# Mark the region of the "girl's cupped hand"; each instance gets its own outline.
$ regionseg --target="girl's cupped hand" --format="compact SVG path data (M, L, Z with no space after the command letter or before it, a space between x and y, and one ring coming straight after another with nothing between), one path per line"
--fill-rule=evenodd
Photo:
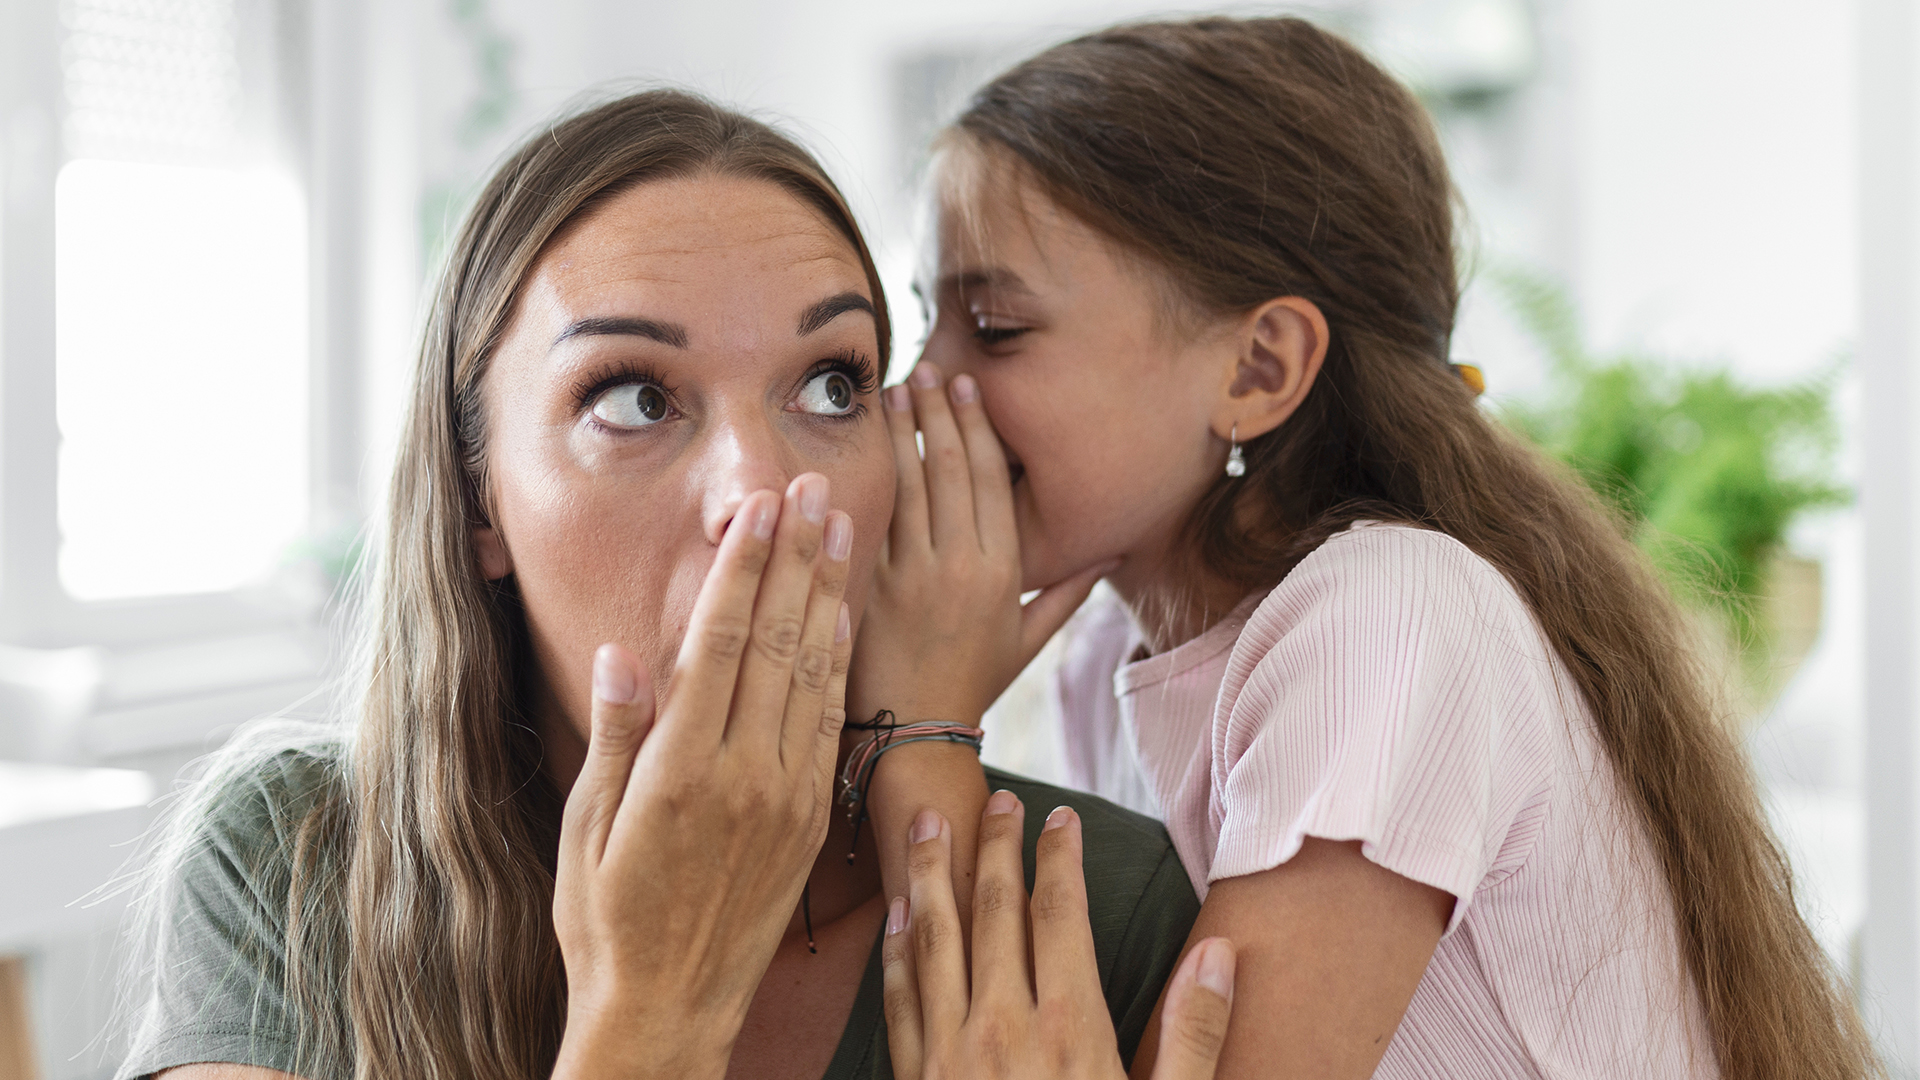
M616 644L603 645L594 657L591 732L585 764L565 803L553 920L567 974L567 1025L554 1075L722 1076L745 1014L789 921L825 835L851 645L845 593L853 522L844 512L828 513L828 482L816 473L795 478L785 495L763 490L747 497L731 521L701 591L657 715L650 675L636 655Z
M977 382L965 374L945 383L938 368L922 360L904 384L888 388L883 397L896 463L896 501L889 532L882 549L856 653L850 702L858 715L889 708L901 722L939 719L973 724L1083 602L1108 566L1096 567L1048 587L1022 606L1022 572L1011 479L1006 455L982 404Z
M1004 789L990 797L981 825L973 912L971 961L963 947L950 883L951 833L946 820L929 810L914 823L909 860L912 900L896 899L890 911L883 948L886 1021L894 1074L902 1080L976 1080L980 1078L1120 1079L1126 1076L1100 981L1087 907L1079 816L1065 806L1052 811L1037 842L1034 895L1026 896L1022 850L1024 810L1018 798ZM1153 1080L1211 1080L1229 1022L1236 953L1228 939L1215 937L1196 943L1175 971L1167 989Z

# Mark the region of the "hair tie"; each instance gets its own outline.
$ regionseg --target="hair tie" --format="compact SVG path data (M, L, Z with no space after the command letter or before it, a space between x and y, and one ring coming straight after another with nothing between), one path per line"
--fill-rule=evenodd
M1451 363L1451 367L1456 376L1477 396L1485 392L1486 384L1483 372L1477 365L1464 363Z

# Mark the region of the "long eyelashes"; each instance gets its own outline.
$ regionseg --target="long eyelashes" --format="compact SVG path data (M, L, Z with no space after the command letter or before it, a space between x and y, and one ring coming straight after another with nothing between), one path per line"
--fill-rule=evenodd
M849 379L857 395L863 396L873 392L878 386L879 381L877 369L871 358L856 349L849 348L837 356L817 363L800 379L802 384L826 372L839 372Z
M676 393L652 366L627 362L619 362L590 371L576 382L571 390L576 412L586 410L605 392L621 385L646 384L656 387L666 396L670 404L676 399Z
M570 391L575 411L584 413L604 393L622 385L645 384L658 388L667 398L670 406L678 408L678 393L653 366L626 361L618 361L589 371L575 381ZM795 385L800 387L822 374L835 371L846 377L859 397L864 397L877 390L879 383L878 369L873 360L859 349L849 348L841 353L814 363ZM845 413L822 419L844 419L865 414L865 405L859 405Z

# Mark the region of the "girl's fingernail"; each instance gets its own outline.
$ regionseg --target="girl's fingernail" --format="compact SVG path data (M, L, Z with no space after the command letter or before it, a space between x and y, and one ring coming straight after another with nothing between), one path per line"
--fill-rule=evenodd
M1043 832L1048 831L1064 826L1070 818L1072 811L1069 807L1063 805L1053 810L1049 815L1043 827Z
M885 934L890 937L899 933L906 928L908 913L908 905L905 897L895 897L890 904Z
M911 407L911 396L906 386L897 384L886 389L885 397L888 408L894 411L909 411Z
M1202 943L1203 952L1196 977L1198 984L1232 1002L1235 968L1235 954L1225 940L1215 938Z
M847 604L843 601L840 605L835 634L835 640L836 644L845 640L850 635L850 616Z
M910 830L910 843L917 844L930 840L939 835L943 822L940 814L929 809L921 811L915 818Z
M828 521L825 532L824 545L828 558L836 562L844 561L849 557L852 537L852 525L850 517L843 513L836 513Z
M810 523L819 524L824 520L828 507L830 485L826 478L817 474L809 474L798 481L798 500L801 513Z
M748 526L753 535L760 540L768 540L772 537L778 517L781 502L776 498L759 497L749 514Z
M917 364L908 378L913 386L924 389L933 388L939 384L939 374L936 368L926 363Z
M638 698L638 680L635 673L619 654L619 650L613 644L603 644L595 653L592 672L593 690L595 697L610 704L625 705L633 703Z
M969 376L962 374L955 377L950 385L950 393L954 402L958 404L969 404L975 401L978 395L977 383Z
M1002 789L993 793L987 802L985 812L987 816L993 816L1013 813L1020 805L1019 799L1009 790Z

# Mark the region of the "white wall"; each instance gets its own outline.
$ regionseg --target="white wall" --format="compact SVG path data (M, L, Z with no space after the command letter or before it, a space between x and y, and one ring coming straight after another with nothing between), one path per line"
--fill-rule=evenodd
M1472 212L1481 263L1517 259L1570 282L1595 342L1727 363L1752 379L1788 379L1823 363L1855 335L1855 157L1851 4L1813 0L1535 0L1540 69L1520 93L1490 112L1451 123L1445 135ZM482 0L477 18L456 17L452 0L330 0L359 11L366 106L361 230L365 254L360 338L366 411L362 510L375 511L417 334L428 207L468 191L515 138L575 94L615 79L669 80L781 117L821 154L861 213L889 280L904 345L915 336L913 307L904 290L909 244L894 67L902 57L944 49L1013 57L1075 31L1129 17L1219 5L1061 0L979 0L966 6L921 0L701 0ZM1807 732L1857 756L1860 588L1857 527L1844 514L1803 532L1799 542L1830 558L1828 632L1766 737L1791 748ZM1813 808L1781 817L1810 878L1823 939L1842 949L1861 909L1858 771L1843 769L1775 802ZM1541 364L1487 290L1471 288L1456 351L1486 365L1495 397L1537 390ZM470 139L457 134L470 108L501 88L480 76L475 56L504 45L511 105L502 122ZM48 1045L83 1047L99 1012L83 1003L62 1006ZM1441 0L1357 0L1327 10L1415 9ZM94 1066L83 1059L49 1066L52 1077L91 1075ZM74 994L72 972L48 979L46 993ZM1042 756L1044 739L1008 740ZM1234 12L1279 11L1280 5L1234 5ZM70 943L67 955L93 960L87 946Z
M1855 153L1852 7L1846 4L1783 0L1605 0L1580 7L1579 190L1578 285L1583 306L1599 338L1707 358L1725 357L1746 374L1776 378L1802 374L1851 342L1855 325Z

